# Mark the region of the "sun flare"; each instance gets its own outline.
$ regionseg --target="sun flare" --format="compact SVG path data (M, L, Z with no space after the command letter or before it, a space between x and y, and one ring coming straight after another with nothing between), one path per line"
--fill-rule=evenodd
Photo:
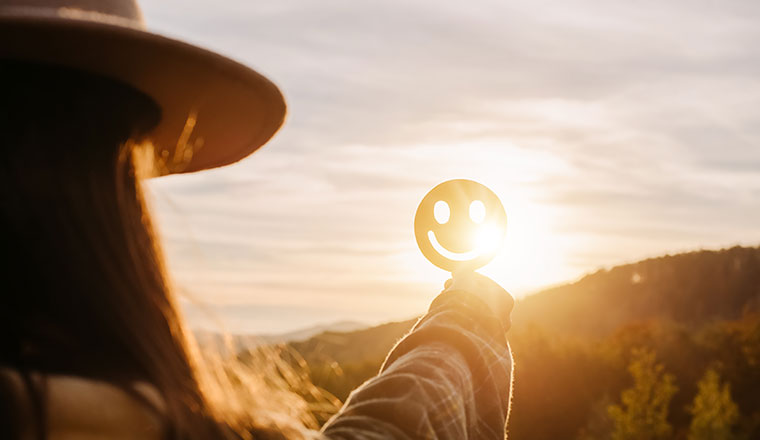
M552 210L542 205L521 199L514 195L504 192L502 198L507 213L508 221L507 230L502 247L494 259L482 269L483 273L505 286L513 295L520 296L532 292L542 287L570 279L573 275L566 261L567 243L562 241L556 231L556 218Z

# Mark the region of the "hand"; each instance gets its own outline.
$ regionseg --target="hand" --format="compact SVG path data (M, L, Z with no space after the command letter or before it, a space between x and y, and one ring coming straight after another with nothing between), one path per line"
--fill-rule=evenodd
M452 274L452 278L445 282L445 291L455 291L453 290L465 291L478 297L485 302L501 321L506 333L511 327L511 314L514 304L514 300L510 294L498 284L489 278L473 271L460 271Z

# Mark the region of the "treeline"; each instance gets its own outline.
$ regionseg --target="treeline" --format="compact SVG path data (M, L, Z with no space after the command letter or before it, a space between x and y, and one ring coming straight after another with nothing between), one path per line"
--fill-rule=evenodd
M721 251L704 251L657 258L597 272L577 282L534 295L516 305L510 339L515 361L514 394L509 439L645 440L672 439L707 440L760 439L760 248L737 247ZM414 324L411 320L350 333L326 333L293 346L308 362L313 382L341 399L377 371L388 349Z

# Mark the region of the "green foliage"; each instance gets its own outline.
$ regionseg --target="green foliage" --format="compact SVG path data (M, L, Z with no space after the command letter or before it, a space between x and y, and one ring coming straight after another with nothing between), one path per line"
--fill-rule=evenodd
M672 428L668 421L668 408L671 400L677 390L673 376L664 372L664 366L656 363L655 353L645 349L635 349L628 370L634 380L633 386L623 391L621 397L622 405L612 405L607 409L614 425L611 440L657 440L671 438Z
M578 433L576 440L605 440L609 439L614 428L612 420L610 419L608 410L612 402L609 396L605 395L591 406L587 425Z
M363 382L377 374L383 359L367 360L362 362L338 364L337 362L327 363L318 363L311 368L311 373L312 381L316 386L329 391L333 395L344 402L349 395L350 392Z
M734 440L739 438L733 434L733 429L739 418L738 406L732 400L729 383L720 383L719 375L715 369L709 368L698 384L698 391L690 410L693 417L689 429L689 440Z
M290 343L291 348L303 355L310 367L312 383L344 401L351 391L368 379L377 374L384 359L393 346L413 325L416 320L388 323L379 326L348 333L325 332L305 341Z

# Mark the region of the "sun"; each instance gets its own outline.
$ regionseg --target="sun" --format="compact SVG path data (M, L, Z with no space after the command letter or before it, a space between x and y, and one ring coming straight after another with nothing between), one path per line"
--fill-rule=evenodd
M570 275L567 269L566 261L567 251L555 230L556 220L552 210L547 207L521 199L515 195L501 192L502 201L507 211L508 225L502 248L491 262L481 269L481 273L490 277L506 288L515 296L522 296L535 291L543 287L565 281Z
M480 141L457 144L437 144L429 148L420 148L426 157L433 153L443 156L440 150L451 154L431 168L429 177L430 183L454 178L475 180L490 188L499 198L506 212L507 226L503 242L495 257L477 271L494 279L517 297L538 291L542 288L571 280L577 276L582 267L578 260L578 249L591 248L593 244L584 235L568 233L567 224L577 222L573 212L566 207L551 202L551 188L542 183L546 178L559 174L572 173L572 167L554 154L528 149L501 139L485 139ZM430 264L410 241L406 241L402 252L398 253L397 267L404 278L417 283L437 282L450 275ZM485 228L475 237L475 247L483 249L496 241L493 232ZM479 218L481 206L471 206L471 217ZM499 151L500 160L494 160L494 151Z

